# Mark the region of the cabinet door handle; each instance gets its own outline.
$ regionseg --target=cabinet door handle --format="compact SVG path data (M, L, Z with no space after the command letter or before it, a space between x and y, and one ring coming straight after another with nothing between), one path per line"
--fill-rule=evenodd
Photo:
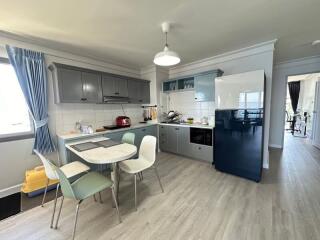
M86 101L88 99L86 98L81 98L81 101Z
M146 129L142 129L142 131L146 131Z
M119 95L119 92L115 92L115 95Z
M199 147L197 148L200 150L203 148Z

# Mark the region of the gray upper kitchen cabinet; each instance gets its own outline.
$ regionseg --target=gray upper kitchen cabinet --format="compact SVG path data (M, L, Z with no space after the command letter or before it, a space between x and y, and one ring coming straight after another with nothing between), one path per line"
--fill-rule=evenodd
M115 75L103 74L102 79L102 90L103 96L123 97L128 97L128 80L123 77L117 76Z
M220 76L224 73L220 70L216 70L212 71L199 74L194 76L194 85L195 97L195 101L214 101L215 99L214 93L215 91L215 86L214 81L215 83L215 78Z
M135 103L146 104L150 103L150 83L147 81L131 79L129 80L128 81L128 90L129 98L131 103Z
M62 103L96 103L101 101L102 97L100 93L101 91L101 75L99 74L87 72L83 72L76 69L72 69L61 67L57 67L58 82L59 102Z
M81 72L75 70L62 68L58 68L57 71L58 76L59 94L60 102L65 103L75 103L80 102L83 97L83 93L81 76Z
M59 102L64 103L78 103L84 101L83 91L83 87L81 75L81 72L76 70L64 68L58 68L57 71L58 78Z
M141 103L148 104L150 103L150 83L146 81L141 81L140 85L141 87L141 97L142 95L141 100L142 100Z
M101 102L102 98L101 91L101 75L99 74L87 72L82 72L81 75L83 87L83 98L85 102L92 103L96 103Z
M115 97L127 98L126 102L133 103L146 104L150 103L150 82L146 80L132 78L88 69L87 69L58 63L54 63L48 67L53 75L54 81L55 103L103 103L103 96L110 97L119 100Z
M194 80L195 98L196 101L214 101L214 74L210 73L206 74L200 75L195 76Z

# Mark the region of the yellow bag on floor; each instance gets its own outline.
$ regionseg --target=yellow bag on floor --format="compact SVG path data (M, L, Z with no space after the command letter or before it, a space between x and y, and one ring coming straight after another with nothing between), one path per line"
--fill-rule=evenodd
M25 174L25 180L23 184L22 185L21 191L24 193L30 193L38 191L36 192L42 192L43 191L39 191L45 188L47 183L47 179L44 168L43 166L39 166L32 170L27 170ZM50 180L49 183L48 188L53 185L55 185L60 181L56 180Z

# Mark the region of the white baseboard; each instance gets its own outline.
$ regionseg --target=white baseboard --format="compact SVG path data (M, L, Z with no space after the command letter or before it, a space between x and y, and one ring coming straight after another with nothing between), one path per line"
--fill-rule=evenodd
M0 191L0 198L6 197L7 196L21 191L21 188L22 184L17 184L19 185L12 186L8 188L2 189Z
M269 147L273 148L277 148L281 149L284 148L280 145L276 144L269 144Z

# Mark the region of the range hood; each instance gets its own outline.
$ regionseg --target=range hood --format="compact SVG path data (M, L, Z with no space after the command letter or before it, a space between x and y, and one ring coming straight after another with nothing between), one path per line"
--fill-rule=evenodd
M103 103L112 103L119 104L124 103L122 104L129 103L129 98L127 97L111 96L103 96Z

